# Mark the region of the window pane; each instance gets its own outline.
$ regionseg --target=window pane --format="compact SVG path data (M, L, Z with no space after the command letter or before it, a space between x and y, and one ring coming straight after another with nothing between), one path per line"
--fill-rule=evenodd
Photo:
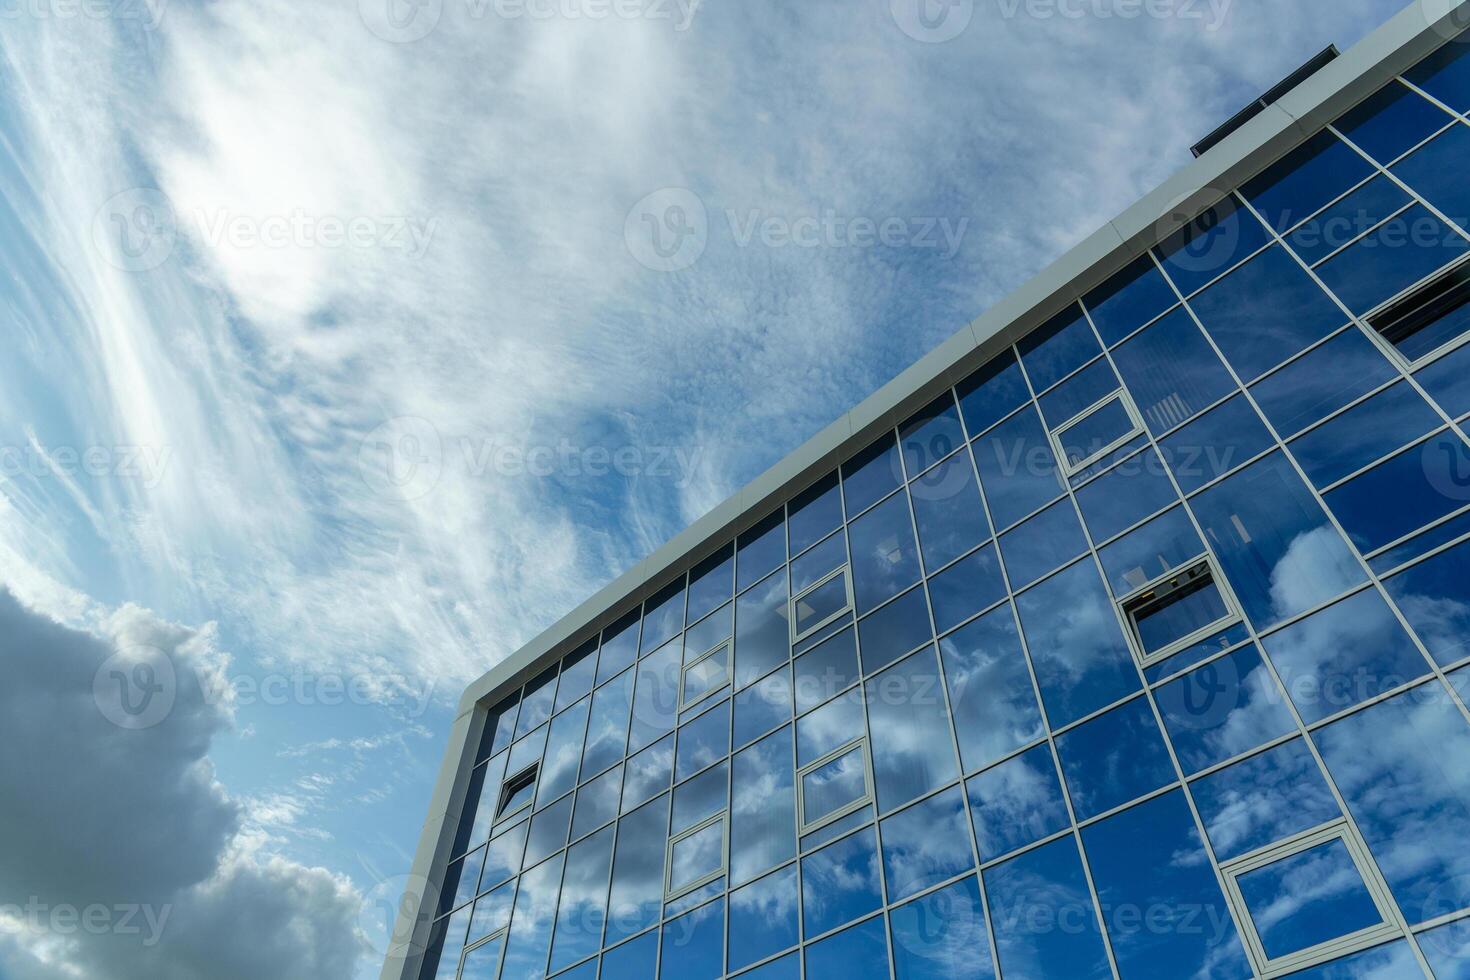
M893 432L887 432L871 445L843 464L841 468L846 509L849 521L904 482L898 445Z
M1035 409L1026 409L974 443L975 457L994 522L1000 528L1008 527L1057 497L1063 491L1046 435Z
M1112 976L1098 927L1095 907L1086 883L1075 840L1069 835L983 873L995 932L996 947L1003 974L1037 980L1105 980Z
M1237 395L1160 442L1160 451L1183 491L1190 493L1245 462L1274 444L1274 440L1246 398Z
M856 689L797 721L797 766L805 766L834 750L859 738L864 734L863 691Z
M1399 695L1334 723L1314 735L1326 763L1408 922L1413 925L1453 909L1470 905L1470 850L1463 846L1470 832L1470 771L1462 761L1470 755L1470 727L1436 683Z
M1183 586L1153 604L1137 601L1130 603L1130 613L1142 653L1152 655L1226 618L1232 618L1217 584L1209 579L1202 579ZM1191 569L1188 574L1196 574L1200 569Z
M976 879L972 876L893 911L891 917L895 974L898 980L991 980L995 975L989 949L988 933Z
M498 888L481 897L475 904L468 933L468 943L472 943L503 929L509 924L517 882L507 882ZM604 871L604 891L606 884L606 872Z
M794 785L790 728L784 728L736 755L733 760L732 785L730 872L732 884L742 884L796 854Z
M599 660L597 683L602 684L633 664L637 655L639 629L641 621L640 610L635 609L609 628L604 630Z
M522 857L524 850L528 827L527 823L523 822L511 829L507 830L490 840L485 856L485 862L482 877L482 888L504 881L518 872L523 865Z
M714 653L687 668L684 677L683 703L688 706L717 688L726 684L728 680L728 663L729 649L728 645L723 645Z
M500 962L503 939L496 940L485 943L466 954L459 974L460 980L495 980Z
M1396 372L1369 339L1356 329L1349 329L1309 354L1256 385L1252 391L1266 416L1285 439L1394 377Z
M816 936L879 908L882 904L879 875L879 864L875 830L870 827L802 859L803 918L806 937Z
M1078 820L1085 820L1161 787L1177 779L1147 699L1138 698L1057 737L1057 750Z
M910 490L926 570L933 572L986 539L990 534L969 452L961 452L937 467L911 485Z
M682 576L646 602L643 627L640 642L640 653L647 653L675 636L683 627L685 620L685 595Z
M668 980L715 980L722 975L724 936L724 901L718 900L667 923L664 928L659 976Z
M1463 475L1470 463L1470 449L1454 432L1444 432L1382 463L1323 496L1353 542L1365 553L1382 547L1463 507L1470 499L1470 484ZM1384 501L1393 501L1393 506L1384 506Z
M514 736L519 739L544 722L550 717L554 703L557 667L552 667L527 684Z
M801 974L801 953L793 952L777 960L773 961L747 973L740 975L739 980L800 980Z
M730 893L729 954L729 967L733 971L795 945L799 940L797 916L798 887L796 866L792 865Z
M1217 857L1222 862L1256 850L1339 817L1341 813L1317 765L1302 739L1296 739L1240 762L1191 784L1191 790Z
M674 738L669 736L627 760L621 810L625 813L638 806L669 787L672 775L674 748Z
M1182 309L1160 320L1114 352L1114 359L1150 431L1159 434L1187 420L1235 388L1234 381L1195 323Z
M1462 43L1451 43L1442 47L1404 74L1408 80L1457 110L1464 111L1470 108L1470 55L1470 47Z
M726 603L719 609L690 626L684 635L683 656L686 664L714 647L718 643L727 639L732 635L734 603Z
M1150 515L1164 509L1179 499L1157 455L1149 449L1141 454L1121 464L1111 472L1077 490L1078 503L1094 542L1106 541Z
M555 710L559 712L591 692L595 675L597 646L595 638L563 659L556 700Z
M1083 301L1104 342L1111 345L1166 310L1178 300L1149 255L1144 255L1132 263L1110 281L1086 296Z
M1192 506L1247 617L1261 630L1305 610L1364 581L1365 575L1340 536L1281 453L1275 453L1195 497Z
M647 980L655 975L658 952L658 932L656 930L605 954L602 961L601 980ZM609 942L613 941L610 930Z
M1349 140L1368 153L1381 163L1389 163L1452 121L1452 117L1396 80L1368 100L1336 121L1334 125Z
M937 462L951 454L966 442L953 395L947 391L901 425L899 435L905 468L910 479L927 470Z
M790 633L786 573L780 570L741 596L736 602L734 683L738 690L788 660L790 655Z
M900 492L851 524L849 531L853 569L854 589L858 612L865 612L920 579L912 524L906 495Z
M733 707L734 745L738 747L790 720L792 716L792 686L789 666L767 676L734 698Z
M961 410L967 430L974 438L1024 403L1029 400L1029 393L1019 365L1014 356L1009 350L987 363L957 386Z
M723 863L725 825L721 820L673 843L671 847L671 864L669 882L671 891L678 892L717 871Z
M1295 722L1283 703L1284 699L1256 649L1252 646L1213 661L1158 690L1157 704L1184 772L1196 772L1231 758L1296 729Z
M1040 396L1039 403L1045 421L1054 429L1058 428L1122 387L1115 372L1106 360L1098 360L1047 394Z
M643 660L638 667L634 698L633 713L629 736L629 752L635 751L672 731L676 719L682 656L682 644L676 640Z
M1080 308L1074 303L1047 323L1024 337L1017 345L1024 365L1034 388L1039 392L1048 389L1101 353L1101 348Z
M1406 382L1400 382L1293 442L1289 448L1312 482L1320 489L1352 473L1438 427L1442 420L1421 396Z
M521 875L507 944L503 975L534 980L544 977L558 898L564 853Z
M555 971L596 953L601 945L602 930L607 908L607 892L614 837L613 828L608 827L575 845L568 851L551 959L551 969Z
M1001 576L996 549L993 545L987 545L946 569L927 583L936 629L942 633L979 611L990 606L1005 596L1005 585Z
M1370 229L1411 202L1411 198L1387 177L1375 177L1366 184L1324 210L1286 237L1293 250L1309 264L1315 264L1357 239Z
M1339 959L1315 968L1291 974L1291 980L1382 980L1421 980L1423 972L1407 943L1403 940ZM1444 974L1439 974L1439 980L1445 980Z
M971 623L940 641L943 666L964 769L970 772L1038 738L1044 729L1011 609L1004 606Z
M790 551L793 556L799 554L840 526L843 520L841 495L836 473L823 479L793 499L789 506L788 528L790 537Z
M1335 839L1240 876L1237 881L1267 957L1273 960L1383 922L1343 840Z
M805 952L807 977L815 978L840 977L844 980L889 980L889 955L883 919L880 915L807 948Z
M1238 373L1248 382L1342 325L1347 318L1281 247L1273 247L1191 300L1191 306Z
M880 812L886 812L959 777L948 718L945 709L936 653L931 649L916 653L878 675L865 684L877 796Z
M802 592L820 580L827 574L848 563L846 533L839 531L791 562L791 587L796 594Z
M1074 468L1081 466L1134 432L1136 427L1120 396L1085 418L1069 426L1058 437L1063 457Z
M676 780L682 780L729 754L730 744L730 703L726 701L720 705L706 712L679 730L676 760Z
M694 623L733 597L733 580L734 566L733 547L729 544L692 569L688 597L687 620Z
M1423 279L1463 254L1470 245L1464 237L1451 230L1422 206L1417 205L1383 225L1318 268L1318 276L1354 312L1363 314Z
M1470 215L1470 194L1462 181L1454 180L1454 174L1463 167L1463 162L1470 154L1470 129L1463 125L1457 125L1394 167L1393 172L1419 194L1464 228L1463 219Z
M1186 296L1201 288L1241 260L1266 244L1266 231L1255 217L1239 205L1234 197L1228 197L1181 229L1160 245L1157 251L1168 275Z
M1324 131L1245 186L1243 192L1271 226L1281 232L1296 224L1373 173L1372 166L1333 134Z
M581 787L576 800L572 829L572 837L577 838L610 821L618 815L623 769L618 766Z
M860 621L858 625L859 643L864 671L871 673L932 639L932 634L925 590L920 587L911 590Z
M725 763L721 764L674 788L671 832L676 834L727 808L728 771Z
M664 892L664 865L669 815L669 797L665 795L623 818L618 825L611 886L610 907L606 943L611 944L638 932L657 921L661 911Z
M744 590L786 561L786 539L783 510L778 510L737 538L737 591Z
M1377 592L1369 589L1266 638L1263 643L1304 720L1310 724L1428 673L1430 667Z
M1054 728L1064 726L1138 689L1140 683L1133 660L1108 597L1092 563L1082 561L1017 598L1017 606L1048 717Z
M1434 658L1444 666L1458 662L1470 653L1470 542L1448 550L1387 581L1385 585L1395 602Z
M567 796L536 814L530 824L525 861L528 865L539 861L566 846L572 810L572 798Z
M1176 507L1101 550L1100 556L1111 587L1117 596L1126 595L1200 556L1206 550L1184 508Z
M1470 980L1470 919L1461 919L1447 925L1438 927L1419 936L1420 946L1438 980ZM1413 966L1411 956L1408 965Z
M1451 418L1457 419L1470 412L1470 346L1464 346L1437 360L1416 374L1415 378Z
M1070 822L1049 746L1042 744L970 779L967 784L968 801L982 861L989 861L1066 828Z
M1087 544L1071 500L1064 499L1001 537L1000 544L1013 590L1021 589L1085 551Z
M554 800L573 788L576 783L591 700L588 699L553 719L549 732L547 745L539 779L538 806Z
M883 821L880 825L888 902L895 902L974 868L975 860L971 847L965 797L959 787L952 787Z
M823 818L868 795L866 769L862 746L857 746L848 752L803 775L801 785L803 816L806 825L810 826Z
M1243 978L1251 975L1220 888L1210 866L1181 790L1175 791L1129 809L1080 831L1102 907L1106 910L1148 909L1148 916L1107 913L1107 926L1121 976L1171 980L1178 977Z

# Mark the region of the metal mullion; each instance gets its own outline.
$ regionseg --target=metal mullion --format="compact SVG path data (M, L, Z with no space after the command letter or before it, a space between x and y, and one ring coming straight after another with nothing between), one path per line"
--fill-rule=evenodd
M1027 407L1033 404L1030 400L1027 400L978 432L970 436L968 440L971 444L988 435L1018 415ZM1018 370L1024 371L1019 362L1019 355L1015 353L1014 347L1007 347L1004 351L1010 351L1016 357L1018 364ZM960 412L963 431L969 432L963 421L963 412ZM996 357L1003 356L1001 351Z
M1097 354L1092 356L1082 365L1071 371L1059 380L1050 385L1036 394L1038 405L1040 398L1051 393L1102 359L1102 353L1100 349ZM1029 381L1029 373L1022 360L1021 364L1022 370L1026 373ZM1017 352L1019 361L1019 348Z
M1374 172L1334 198L1325 205L1301 220L1289 226L1279 234L1284 238L1300 230L1308 224L1324 215L1331 209L1364 188L1379 176L1378 172Z
M1303 732L1296 730L1273 738L1244 752L1238 754L1218 763L1213 764L1193 773L1186 778L1186 785L1192 785L1219 772L1264 754L1287 743L1305 737Z
M1332 422L1404 380L1400 376L1396 376L1358 396L1321 419L1285 438L1287 447ZM1350 323L1344 330L1354 329Z
M1106 476L1111 474L1145 453L1149 447L1145 444L1132 451L1126 456L1112 462L1104 469L1087 476L1079 482L1072 484L1073 488L1079 491ZM1122 444L1132 441L1137 435L1141 434L1141 429L1136 429L1116 445L1107 450L1103 450L1098 454L1099 458L1120 448ZM1095 459L1088 463L1084 463L1070 479L1068 483L1085 469L1096 463L1099 459Z
M1309 263L1312 268L1319 268L1342 254L1414 207L1419 202L1411 197L1409 201L1347 242L1333 250L1321 258ZM1378 179L1376 173L1372 179Z
M1470 511L1470 501L1458 509L1413 532L1405 535L1367 553L1364 557L1370 561L1381 557L1389 552L1410 542L1421 535L1433 529L1458 518Z
M1212 653L1208 656L1182 667L1176 668L1173 672L1162 675L1158 680L1149 682L1150 689L1156 690L1164 686L1188 673L1238 652L1253 641L1249 637L1228 647ZM1238 621L1231 626L1223 628L1220 632L1224 632L1242 624ZM1161 664L1156 664L1147 669L1153 669ZM1180 655L1176 653L1171 658Z
M1037 850L1064 838L1076 836L1077 831L1072 825L1060 830L1049 834L1044 837L985 862L981 866L982 873Z
M1122 530L1099 542L1096 546L1099 552L1111 546L1161 516L1180 505L1181 501L1175 501L1139 520ZM1117 594L1109 582L1109 591Z
M1412 931L1417 935L1470 917L1470 907L1438 917L1412 927Z
M983 541L967 550L960 556L950 560L930 573L924 575L925 581L937 577L973 555L987 545L993 542L994 536L989 534Z
M1247 384L1242 378L1238 383L1241 389L1252 388L1264 381L1282 372L1287 368L1300 361L1352 329L1353 323L1349 320L1321 337L1314 340L1306 346L1250 380ZM1232 375L1236 374L1232 369ZM1293 436L1301 433L1293 433Z
M1433 684L1433 678L1427 672L1414 678L1402 681L1391 688L1381 692L1306 725L1309 734L1317 732L1349 717L1360 713L1379 704L1415 690ZM1452 685L1444 685L1443 695L1453 702L1458 702Z
M1465 113L1444 102L1410 80L1405 75L1401 74L1396 77L1399 82L1440 108L1456 119L1470 124L1470 117ZM1456 39L1451 39L1447 44L1456 43ZM1443 44L1440 49L1436 49L1435 53L1444 48Z
M1391 568L1380 576L1387 580L1460 545L1470 541L1469 531L1422 554ZM1462 512L1444 517L1417 533L1424 534L1460 517ZM1378 553L1379 557L1394 549L1392 545Z
M1324 496L1340 488L1381 465L1404 453L1409 452L1443 434L1453 432L1448 426L1441 426L1400 446L1322 487L1319 492ZM1418 535L1421 530L1416 530L1406 537L1395 541L1396 544ZM1392 545L1385 545L1366 553L1375 554Z
M1216 477L1206 482L1197 488L1190 491L1183 498L1186 503L1216 487L1241 471L1256 463L1282 448L1279 444L1274 443L1267 448L1257 453Z

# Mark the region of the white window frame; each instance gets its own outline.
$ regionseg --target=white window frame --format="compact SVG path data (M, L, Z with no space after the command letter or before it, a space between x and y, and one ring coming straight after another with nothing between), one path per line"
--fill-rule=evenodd
M855 598L852 577L849 564L843 563L791 598L789 602L789 632L792 645L812 636L840 618L853 612L855 608ZM844 576L846 606L818 622L798 631L797 620L797 604L808 595L826 585L839 575Z
M795 783L797 807L798 837L804 836L871 804L874 798L874 774L867 736L859 736L797 770ZM854 751L860 752L863 765L864 783L864 795L830 812L807 821L804 788L805 776Z
M463 948L455 974L456 978L462 978L466 959L473 952L490 943L498 941L502 943L500 954L500 959L503 964L505 953L504 942L508 939L509 925Z
M689 828L670 837L666 846L664 883L665 887L664 901L669 902L688 894L724 876L729 865L730 838L728 820L728 810L724 810L700 821ZM717 824L721 824L721 857L719 865L713 870L690 882L676 886L673 880L674 870L674 849L677 844L706 830Z
M1408 373L1414 373L1470 342L1470 331L1448 341L1415 359L1411 360L1391 341L1383 334L1373 321L1395 305L1440 279L1453 275L1470 275L1470 255L1466 255L1388 299L1359 318L1372 338L1391 360Z
M727 637L683 665L680 670L678 697L679 703L679 712L683 712L699 704L715 694L725 689L731 682L733 651L733 637ZM722 649L727 650L725 661L723 679L691 699L686 699L686 680L690 670L715 656Z
M1129 642L1141 667L1149 668L1230 627L1244 621L1241 608L1213 555L1203 554L1191 559L1120 598L1117 604ZM1201 567L1205 568L1226 607L1226 613L1215 621L1155 651L1146 650L1137 626L1135 615L1138 606L1147 606L1147 598L1161 587Z
M1404 932L1395 924L1393 900L1366 847L1342 817L1333 821L1221 864L1227 897L1235 909L1247 950L1257 974L1264 980L1284 976L1402 936ZM1380 923L1273 960L1268 957L1238 883L1241 876L1333 841L1343 842L1382 919Z
M496 813L492 823L492 828L500 826L514 817L530 809L535 800L536 794L539 789L540 761L538 760L502 780L496 803ZM530 772L532 792L527 800L513 809L501 811L508 801L506 797L507 787L525 777Z
M1048 432L1054 454L1064 476L1069 478L1076 475L1116 450L1145 431L1142 418L1127 391L1120 387L1071 418L1053 428L1048 427ZM1071 463L1065 451L1062 440L1064 433L1100 412L1117 400L1121 402L1133 426L1130 431L1075 465Z

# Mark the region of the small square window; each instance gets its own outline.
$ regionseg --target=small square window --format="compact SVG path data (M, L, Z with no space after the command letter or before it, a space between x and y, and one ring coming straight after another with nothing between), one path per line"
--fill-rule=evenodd
M1241 617L1235 602L1225 587L1210 558L1202 558L1187 564L1181 569L1154 581L1124 599L1121 603L1128 627L1142 666L1149 667L1239 621Z
M1391 899L1386 885L1377 874L1362 843L1339 820L1222 865L1228 895L1238 914L1248 952L1259 977L1276 978L1386 941L1401 932L1392 922Z
M731 641L724 640L711 649L692 660L684 666L681 673L679 705L681 711L699 702L715 692L724 688L729 682L729 673Z
M1408 362L1413 366L1470 335L1470 261L1457 266L1369 317L1367 322Z
M798 813L799 833L803 835L866 806L872 799L872 776L865 738L860 738L828 753L800 770L798 774Z
M668 845L665 901L672 900L723 876L727 864L726 841L726 815L722 812L671 838Z
M496 813L497 821L502 820L530 806L535 793L539 764L533 764L505 780L502 786Z
M1142 423L1130 399L1119 389L1060 426L1051 435L1065 475L1072 476L1126 443L1144 430Z
M846 613L854 607L849 569L845 565L828 574L815 584L791 599L792 611L790 618L793 643L813 634Z

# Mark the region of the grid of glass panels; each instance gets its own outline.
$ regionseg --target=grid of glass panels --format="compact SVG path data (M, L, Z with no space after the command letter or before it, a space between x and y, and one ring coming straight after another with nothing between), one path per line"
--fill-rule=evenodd
M1470 935L1470 548L1470 307L1456 301L1470 211L1470 45L1453 43L793 499L490 711L422 978L953 978L1462 976Z

